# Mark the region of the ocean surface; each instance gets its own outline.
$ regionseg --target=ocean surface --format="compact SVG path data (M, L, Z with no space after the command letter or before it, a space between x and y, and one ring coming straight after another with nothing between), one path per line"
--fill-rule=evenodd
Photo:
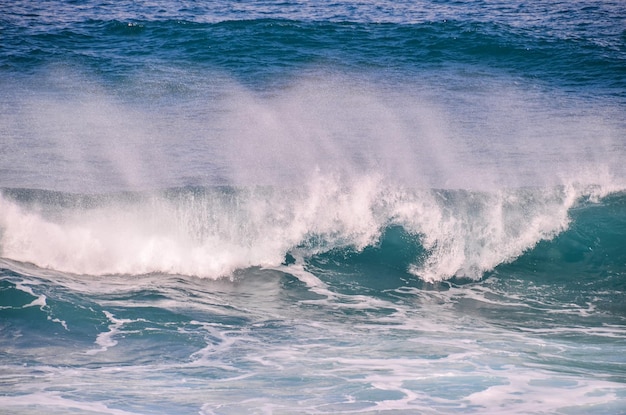
M626 414L626 6L622 0L294 1L15 1L0 4L0 414Z

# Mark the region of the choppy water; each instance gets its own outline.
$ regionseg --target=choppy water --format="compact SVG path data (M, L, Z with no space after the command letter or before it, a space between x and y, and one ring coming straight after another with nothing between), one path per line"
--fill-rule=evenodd
M128 4L91 1L14 2L0 6L0 407L4 413L201 414L282 413L483 413L626 414L626 117L626 9L619 1L431 2L232 2L210 3L155 1Z

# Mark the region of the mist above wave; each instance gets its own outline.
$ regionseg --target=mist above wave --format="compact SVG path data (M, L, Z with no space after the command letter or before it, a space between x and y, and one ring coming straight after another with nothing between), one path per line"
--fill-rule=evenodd
M106 192L122 190L145 190L192 185L302 185L318 172L346 177L380 174L388 181L411 187L481 189L585 183L606 184L626 178L622 158L626 150L620 139L624 130L616 109L537 90L527 90L504 79L475 80L473 86L460 79L448 81L405 79L405 83L386 83L366 75L333 75L314 70L298 79L288 80L270 89L250 89L221 74L173 71L129 81L122 90L66 68L55 68L23 85L4 84L7 103L0 127L5 143L0 159L2 187L38 188L74 192Z

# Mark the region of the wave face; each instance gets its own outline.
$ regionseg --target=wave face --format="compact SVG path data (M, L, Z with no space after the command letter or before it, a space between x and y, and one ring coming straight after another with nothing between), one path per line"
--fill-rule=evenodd
M206 415L223 414L624 414L626 406L626 10L623 0L507 0L211 1L138 0L131 2L92 0L48 0L44 2L2 1L0 17L0 412L14 414Z

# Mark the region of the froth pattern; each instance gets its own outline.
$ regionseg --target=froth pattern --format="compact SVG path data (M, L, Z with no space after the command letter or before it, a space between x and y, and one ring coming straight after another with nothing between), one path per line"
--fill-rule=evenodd
M27 203L15 196L19 191L9 192L0 198L0 249L3 257L66 272L91 275L163 273L190 275L208 278L231 277L237 269L279 266L288 254L303 262L310 256L335 249L361 250L378 244L383 233L389 226L400 226L423 246L426 256L415 259L408 271L426 281L437 281L455 276L477 279L498 265L512 260L543 239L550 239L567 228L570 219L568 212L581 196L591 194L590 189L573 186L560 186L549 188L525 188L485 191L413 189L391 184L381 176L371 175L348 179L344 177L318 173L303 188L241 187L182 188L150 193L112 194L95 198L84 196L83 202L61 203L43 194Z

